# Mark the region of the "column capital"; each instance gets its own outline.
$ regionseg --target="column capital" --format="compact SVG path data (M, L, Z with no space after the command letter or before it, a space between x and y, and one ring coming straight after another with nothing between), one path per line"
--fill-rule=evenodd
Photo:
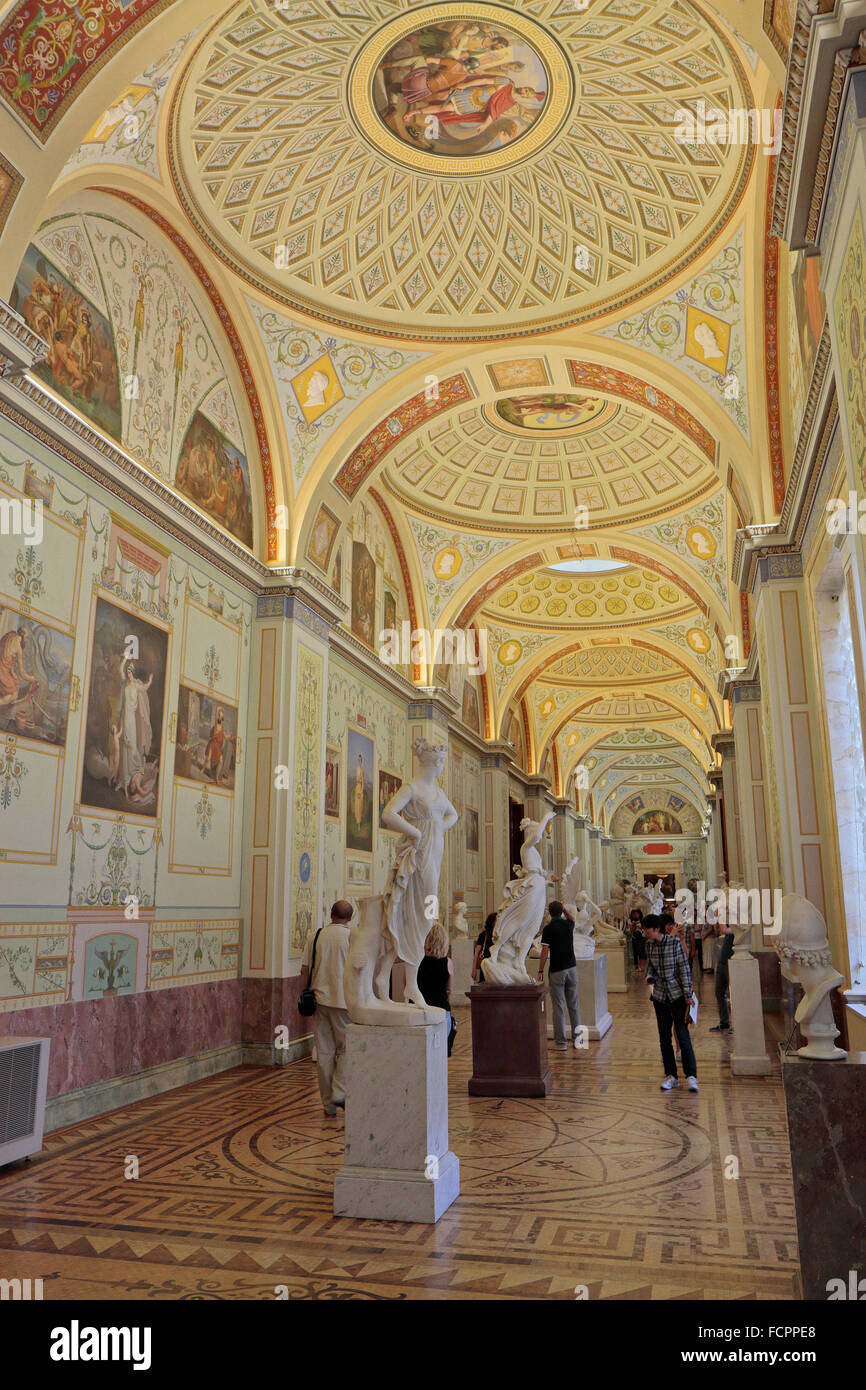
M507 740L491 740L486 746L486 751L481 758L481 770L501 769L507 771L514 766L513 747Z
M348 607L324 581L319 579L307 570L292 567L279 571L274 583L259 588L257 595L256 617L280 617L300 623L322 639L327 640L331 631L346 615Z
M747 703L761 703L761 685L759 680L738 680L731 682L729 694L729 698L734 706Z
M711 735L711 743L714 751L720 753L723 759L728 758L735 758L736 752L734 734L733 729L726 729L717 732Z

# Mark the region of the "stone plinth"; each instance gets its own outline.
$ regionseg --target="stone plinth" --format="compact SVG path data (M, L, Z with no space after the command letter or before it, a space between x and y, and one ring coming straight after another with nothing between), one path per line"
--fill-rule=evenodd
M345 1160L334 1181L334 1215L381 1220L434 1223L459 1195L459 1162L448 1146L447 1033L444 1021L434 1025L395 1027L350 1024L347 1030L345 1074L346 1083Z
M607 993L627 992L626 965L626 946L624 942L620 944L614 944L606 945L600 942L596 947L596 957L602 952L607 958Z
M581 1027L586 1027L588 1041L599 1041L612 1026L612 1017L608 1009L607 984L607 954L598 952L594 957L576 960L578 976L578 1005ZM553 1010L552 1004L547 1005L547 1036L551 1039L554 1035Z
M594 957L577 961L579 1014L581 1025L588 1027L589 1041L598 1041L610 1030L613 1021L608 1006L607 972L609 953L597 951Z
M833 1062L783 1055L781 1068L787 1116L804 1299L826 1301L832 1291L840 1298L839 1284L827 1288L830 1280L839 1280L848 1290L864 1281L858 1295L861 1301L866 1293L866 1147L863 1142L863 1116L866 1111L866 1053L859 1052Z
M468 1083L468 1094L478 1096L545 1096L551 1092L553 1079L547 1059L547 988L539 984L504 986L483 984L475 986L469 991L473 1057L473 1074Z
M731 1056L731 1070L734 1075L761 1075L770 1073L771 1064L765 1045L760 966L758 960L749 954L739 955L736 950L729 963L729 983L734 1045Z

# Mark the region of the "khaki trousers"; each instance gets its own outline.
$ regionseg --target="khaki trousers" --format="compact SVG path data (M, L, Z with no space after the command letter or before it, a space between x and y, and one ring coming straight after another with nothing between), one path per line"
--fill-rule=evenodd
M318 1004L314 1015L318 1084L324 1108L331 1112L336 1104L345 1101L343 1074L345 1051L346 1029L350 1020L347 1010Z

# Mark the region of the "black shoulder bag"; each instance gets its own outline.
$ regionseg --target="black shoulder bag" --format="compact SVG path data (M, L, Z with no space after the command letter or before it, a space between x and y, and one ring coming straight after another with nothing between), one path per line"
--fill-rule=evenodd
M316 949L319 934L323 928L319 928L314 939L311 957L310 973L307 987L300 994L297 1006L298 1013L303 1017L310 1017L315 1013L317 1005L315 993L312 986Z

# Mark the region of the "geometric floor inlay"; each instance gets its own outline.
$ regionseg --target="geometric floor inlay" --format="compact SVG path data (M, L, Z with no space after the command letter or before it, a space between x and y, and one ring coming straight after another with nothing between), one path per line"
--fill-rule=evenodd
M656 1030L644 985L610 998L614 1029L587 1052L550 1053L556 1088L547 1099L489 1099L466 1095L471 1058L468 1010L458 1010L461 1025L450 1066L450 1143L461 1164L461 1196L435 1226L336 1219L332 1215L333 1177L342 1160L342 1121L322 1115L311 1059L280 1068L242 1067L55 1132L30 1164L0 1171L0 1262L5 1277L43 1277L45 1299L265 1299L285 1285L291 1298L453 1299L574 1299L576 1286L585 1286L591 1299L800 1299L801 1293L784 1104L775 1053L781 1019L767 1016L773 1076L731 1078L729 1039L706 1031L715 1018L710 975L698 985L704 1006L695 1036L700 1092L663 1094ZM123 1177L128 1155L139 1158L139 1179ZM728 1155L738 1160L739 1178L725 1178Z

